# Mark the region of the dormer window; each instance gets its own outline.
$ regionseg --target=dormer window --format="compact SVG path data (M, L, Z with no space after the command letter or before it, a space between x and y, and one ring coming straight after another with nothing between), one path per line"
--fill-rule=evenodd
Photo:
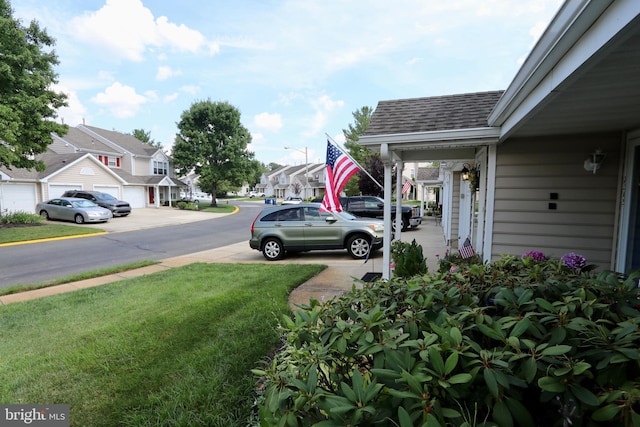
M168 162L166 161L154 161L153 164L153 174L156 175L168 175Z

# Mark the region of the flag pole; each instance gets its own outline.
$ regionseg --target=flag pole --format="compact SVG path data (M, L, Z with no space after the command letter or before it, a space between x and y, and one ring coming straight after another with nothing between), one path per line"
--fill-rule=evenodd
M384 191L384 187L365 169L343 148L327 133L325 133L328 139L332 141L347 157L359 167L361 171L362 171L376 184Z

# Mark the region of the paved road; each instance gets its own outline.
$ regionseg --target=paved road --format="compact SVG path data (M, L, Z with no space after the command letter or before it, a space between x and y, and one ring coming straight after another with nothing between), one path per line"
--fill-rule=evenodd
M129 217L115 218L103 226L94 225L99 228L106 229L110 232L104 235L75 239L35 243L15 246L0 247L0 288L20 284L31 284L102 268L120 265L142 260L159 260L221 247L247 241L247 251L251 251L248 245L250 224L263 206L255 203L244 203L236 214L217 216L213 219L182 223L182 217L190 213L172 210L166 214L169 220L164 222L179 225L165 225L159 220L152 224L144 219L142 212L135 212ZM205 213L198 213L200 219L204 218Z

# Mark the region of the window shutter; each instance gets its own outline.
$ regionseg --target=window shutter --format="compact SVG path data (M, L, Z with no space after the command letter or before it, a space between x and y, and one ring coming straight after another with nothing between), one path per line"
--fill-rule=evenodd
M109 157L108 156L104 156L103 161L104 164L108 166L109 164L109 159L108 161Z
M121 161L121 159L120 158L116 158L116 166L119 167L120 167Z

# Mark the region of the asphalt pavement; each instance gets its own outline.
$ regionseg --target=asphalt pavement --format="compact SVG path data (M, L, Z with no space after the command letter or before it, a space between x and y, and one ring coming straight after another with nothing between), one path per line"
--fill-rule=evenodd
M309 302L310 298L325 301L349 291L354 284L361 287L364 274L382 272L382 251L375 252L367 262L352 259L344 249L339 251L314 251L289 255L277 263L283 264L323 264L329 267L297 288L291 293L289 301L292 308ZM261 253L250 248L248 240L236 244L163 260L158 264L138 269L62 285L8 295L0 296L0 304L6 304L38 298L104 284L152 273L197 262L220 263L267 263ZM107 223L86 225L102 229L109 233L115 233L207 220L228 214L220 214L183 210L163 207L157 209L153 208L135 209L130 216L123 218L114 218ZM446 247L441 226L431 217L425 217L421 226L401 233L401 240L409 242L415 239L422 247L429 271L434 271L437 267L437 254L444 254ZM245 202L254 208L256 202ZM242 203L237 201L237 206L242 210Z

